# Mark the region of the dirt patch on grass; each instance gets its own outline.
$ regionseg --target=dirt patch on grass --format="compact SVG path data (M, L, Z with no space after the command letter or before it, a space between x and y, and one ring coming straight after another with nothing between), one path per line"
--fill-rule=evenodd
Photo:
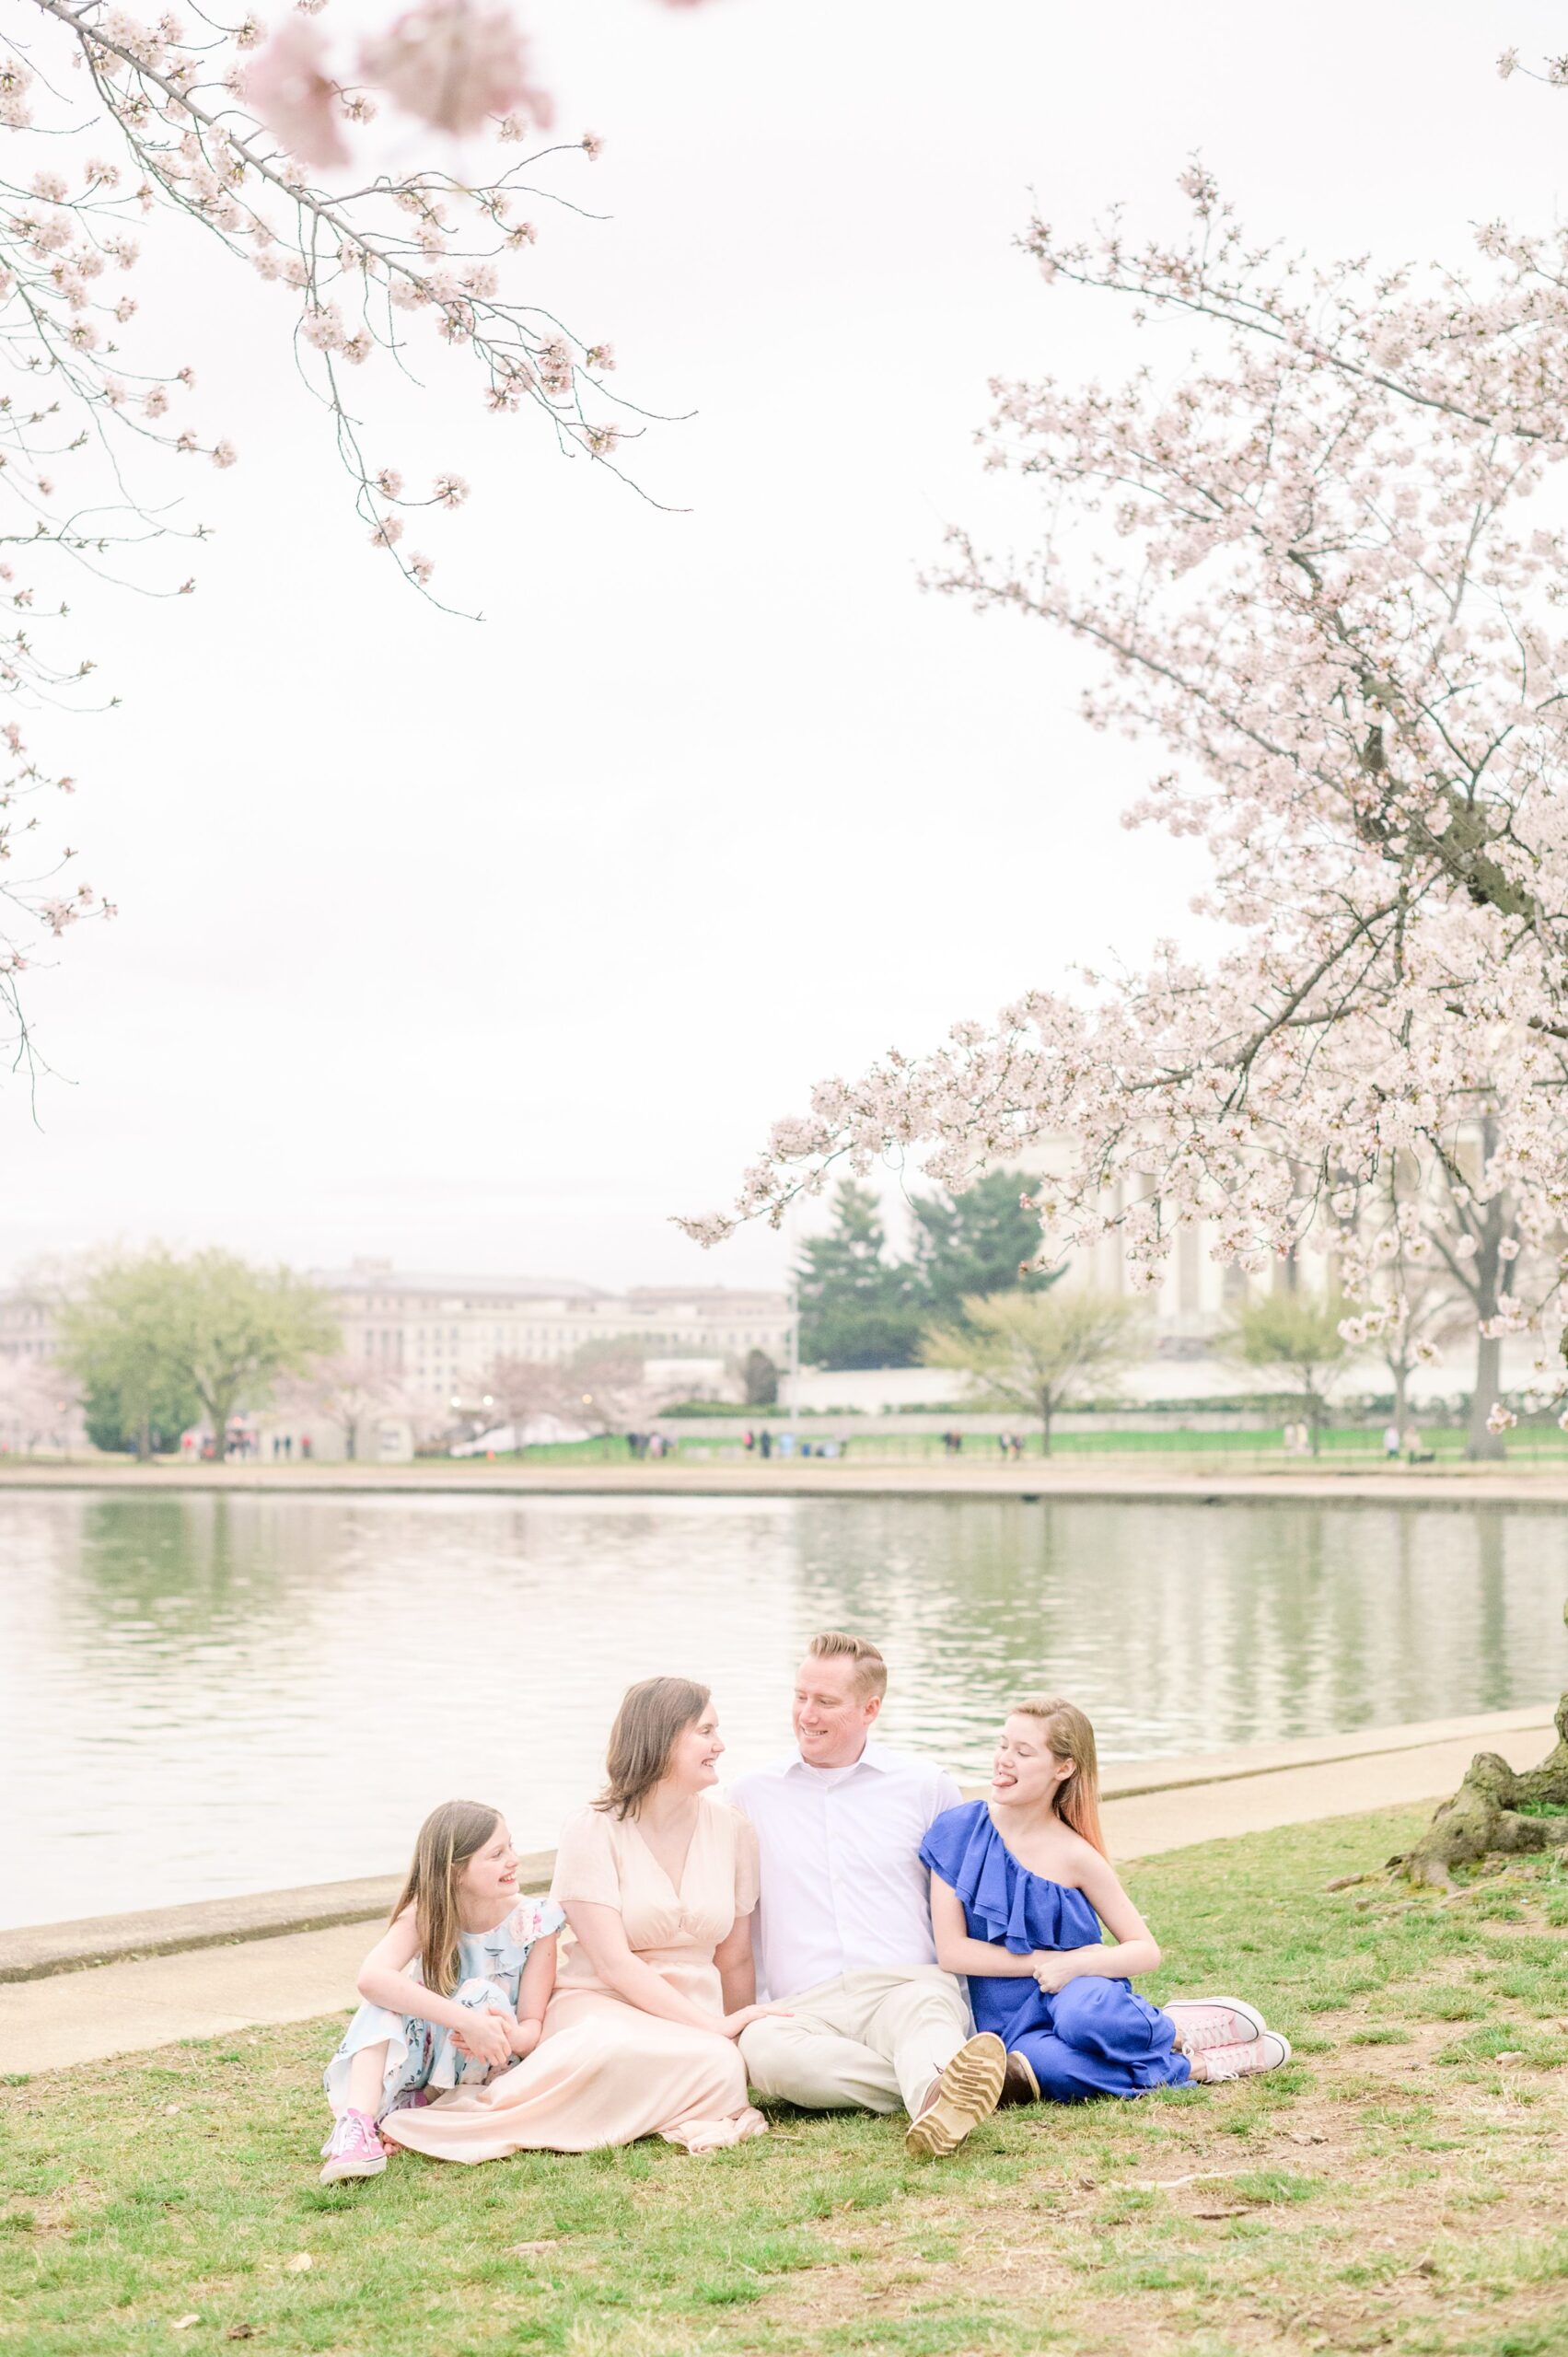
M1454 2042L1452 2023L1411 2023L1406 2044L1358 2048L1344 2040L1265 2105L1266 2081L1177 2104L1156 2097L1157 2138L1119 2138L1088 2166L1063 2165L1063 2138L1090 2148L1087 2116L1009 2115L981 2131L949 2187L912 2192L876 2234L827 2230L846 2255L774 2287L760 2312L775 2336L756 2347L877 2342L876 2328L902 2327L916 2347L943 2308L965 2313L965 2354L1063 2343L1075 2352L1189 2351L1201 2332L1218 2349L1289 2353L1383 2348L1478 2350L1505 2323L1518 2351L1568 2345L1568 2243L1561 2194L1568 2146L1568 2073L1547 2065L1440 2059Z

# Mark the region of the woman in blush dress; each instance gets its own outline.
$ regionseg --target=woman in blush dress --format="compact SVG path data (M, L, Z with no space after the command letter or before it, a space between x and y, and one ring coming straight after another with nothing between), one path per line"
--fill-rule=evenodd
M938 1961L947 1971L967 1976L976 2028L1000 2036L1008 2054L1002 2102L1073 2102L1100 2096L1132 2097L1160 2086L1224 2081L1280 2068L1292 2050L1252 2005L1230 1997L1170 2001L1160 2009L1133 1991L1131 1978L1157 1968L1161 1952L1109 1864L1099 1824L1096 1747L1089 1720L1074 1704L1056 1699L1029 1699L1015 1706L997 1742L990 1799L961 1804L935 1818L919 1853L930 1872L933 1925Z
M528 2149L586 2151L656 2134L696 2153L765 2133L766 2121L749 2104L737 2038L751 2020L780 2008L755 2005L750 1920L758 1899L757 1839L748 1821L712 1796L723 1747L708 1689L681 1678L656 1677L627 1690L610 1737L606 1792L563 1829L551 1892L574 1934L533 2055L485 2086L461 2088L424 2109L397 2112L381 2130L392 2142L430 2156L474 2164Z

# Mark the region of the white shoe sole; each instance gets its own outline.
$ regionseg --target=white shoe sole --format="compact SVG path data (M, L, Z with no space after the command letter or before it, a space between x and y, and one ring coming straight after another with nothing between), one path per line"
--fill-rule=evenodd
M386 2156L376 2159L355 2160L329 2160L320 2170L319 2181L323 2185L354 2179L373 2177L384 2172L387 2166Z

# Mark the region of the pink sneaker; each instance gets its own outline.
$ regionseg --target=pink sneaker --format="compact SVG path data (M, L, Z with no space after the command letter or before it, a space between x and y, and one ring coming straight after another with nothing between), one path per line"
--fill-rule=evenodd
M375 2122L366 2113L350 2109L339 2116L322 2150L324 2163L319 2180L325 2185L346 2179L371 2177L385 2171L388 2156Z
M1208 2048L1202 2054L1202 2074L1197 2084L1214 2084L1279 2069L1291 2059L1292 2049L1287 2039L1276 2032L1267 2031L1262 2036L1246 2042Z
M1162 2008L1177 2025L1177 2049L1190 2055L1217 2046L1249 2043L1262 2036L1268 2026L1258 2009L1225 1995L1203 2000L1171 2000Z

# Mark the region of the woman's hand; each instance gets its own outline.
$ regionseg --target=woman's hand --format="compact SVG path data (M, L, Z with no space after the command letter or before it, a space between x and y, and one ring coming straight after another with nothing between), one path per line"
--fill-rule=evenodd
M452 2039L461 2051L493 2069L502 2067L515 2058L512 2033L517 2026L515 2017L494 2007L481 2010L463 2008L461 2024L452 2026Z
M1032 1959L1032 1972L1040 1990L1047 1994L1058 1993L1068 1981L1080 1976L1081 1969L1074 1951L1036 1951Z
M772 2003L755 2003L721 2015L719 2026L720 2034L730 2038L737 2038L753 2021L765 2016L788 2015L792 2010L787 2006Z

